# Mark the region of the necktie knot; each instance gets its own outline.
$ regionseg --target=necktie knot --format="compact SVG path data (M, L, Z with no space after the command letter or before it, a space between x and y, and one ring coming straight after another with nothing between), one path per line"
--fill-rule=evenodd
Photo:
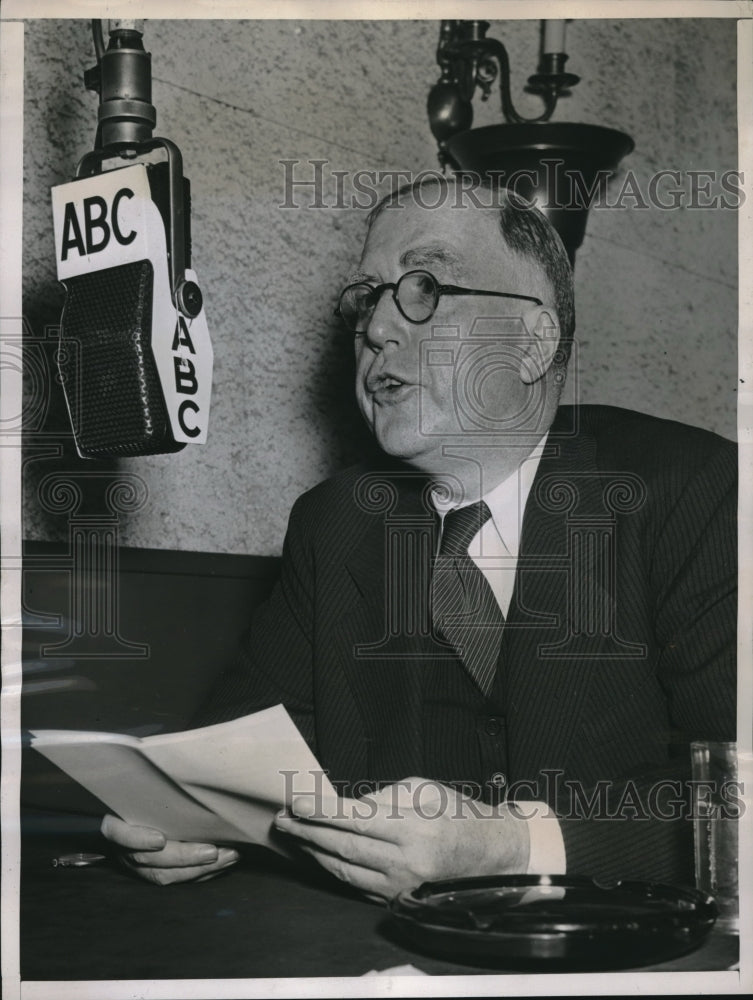
M444 517L439 555L450 557L466 556L471 541L490 517L491 513L486 503L482 500L468 506L450 511Z

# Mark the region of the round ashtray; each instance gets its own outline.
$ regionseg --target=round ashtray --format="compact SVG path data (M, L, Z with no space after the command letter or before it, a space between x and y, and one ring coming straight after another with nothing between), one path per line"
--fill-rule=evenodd
M718 912L713 899L699 891L650 882L624 881L607 888L586 877L520 875L471 878L425 883L392 899L389 914L398 932L410 946L435 956L483 966L512 967L546 967L555 970L625 968L661 962L698 947L713 926Z

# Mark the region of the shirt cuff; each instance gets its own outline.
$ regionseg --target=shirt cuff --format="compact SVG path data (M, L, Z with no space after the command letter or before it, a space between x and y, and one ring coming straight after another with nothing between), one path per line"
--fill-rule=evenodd
M529 832L530 846L527 874L546 874L557 875L566 873L566 857L564 841L556 814L546 802L516 802L516 813L526 820Z

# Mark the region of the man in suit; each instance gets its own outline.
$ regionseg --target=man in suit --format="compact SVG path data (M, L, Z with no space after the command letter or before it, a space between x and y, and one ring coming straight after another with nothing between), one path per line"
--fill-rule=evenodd
M470 199L459 185L436 181L396 193L374 212L359 268L340 297L339 312L355 338L357 402L384 455L381 465L351 469L300 498L291 514L280 584L256 613L236 669L225 677L201 720L210 723L283 702L348 805L327 817L313 800L302 796L276 826L331 872L369 895L386 898L426 879L498 873L581 873L609 881L627 876L692 881L692 832L687 813L688 741L735 738L735 448L713 434L610 407L559 406L574 324L572 275L562 243L540 213L480 187ZM230 848L172 842L109 816L102 827L141 875L160 883L212 876L238 859Z

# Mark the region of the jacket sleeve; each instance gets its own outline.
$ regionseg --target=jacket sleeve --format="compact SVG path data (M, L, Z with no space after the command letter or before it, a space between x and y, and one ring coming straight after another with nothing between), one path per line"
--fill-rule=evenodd
M694 739L734 741L736 737L736 624L737 618L736 467L735 448L725 441L687 484L660 527L652 553L650 583L654 613L654 634L659 647L657 675L667 700L671 729L668 763L625 776L623 780L584 790L578 804L570 793L559 798L556 807L565 844L568 873L585 873L609 883L625 877L692 882L693 860L689 744Z

